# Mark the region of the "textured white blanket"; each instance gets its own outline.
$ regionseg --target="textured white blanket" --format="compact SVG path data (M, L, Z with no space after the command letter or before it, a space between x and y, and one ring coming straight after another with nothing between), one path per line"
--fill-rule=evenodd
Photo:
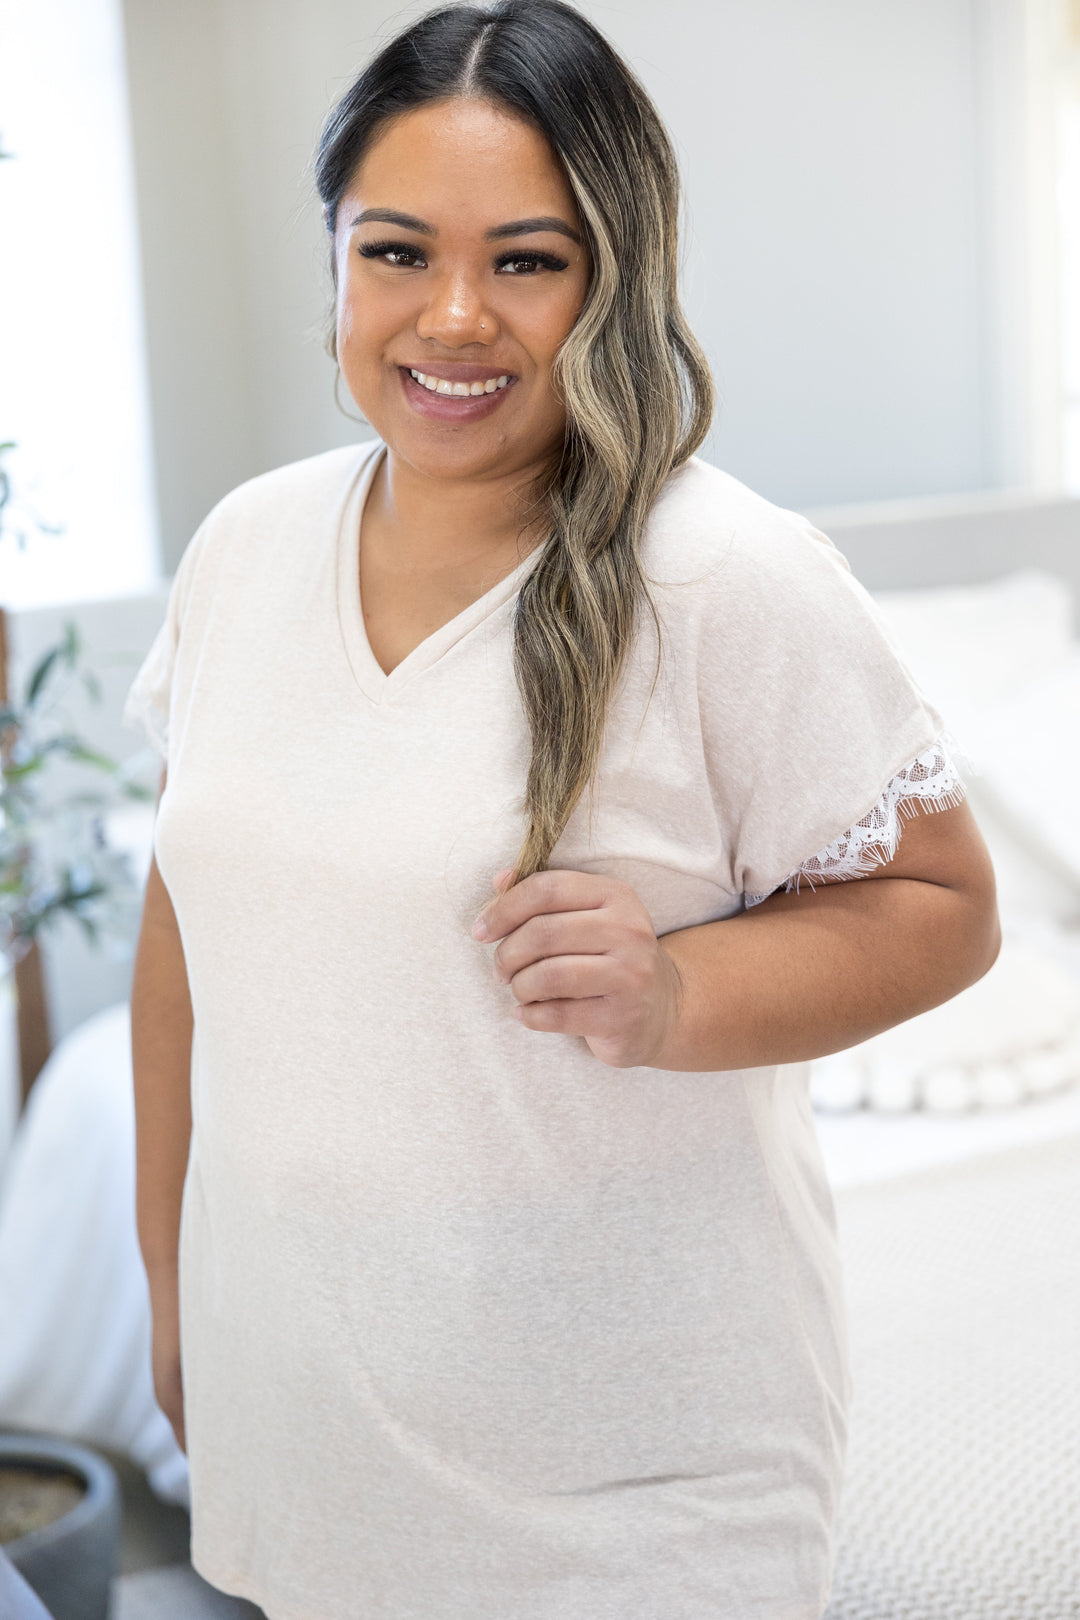
M1080 1287L1080 1138L1074 1136L838 1194L851 1326L855 1399L836 1577L827 1620L1066 1620L1080 1615L1080 1540L1076 1510L1080 1494Z

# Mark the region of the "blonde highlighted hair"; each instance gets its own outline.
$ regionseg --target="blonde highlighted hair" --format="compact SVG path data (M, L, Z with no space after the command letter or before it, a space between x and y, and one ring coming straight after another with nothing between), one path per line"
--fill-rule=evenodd
M596 774L608 711L643 603L659 625L640 563L640 540L648 514L664 482L701 445L712 419L715 393L706 360L681 311L677 290L678 174L671 142L644 88L598 30L562 0L500 0L490 8L451 5L423 16L381 50L334 107L323 131L316 163L316 182L333 234L338 204L368 146L386 120L429 102L461 95L482 98L524 117L546 137L568 178L585 232L592 271L584 306L557 356L554 378L566 408L565 444L537 494L547 533L540 555L520 587L514 623L514 668L531 736L531 756L524 790L525 836L515 865L515 882L544 869L574 809Z

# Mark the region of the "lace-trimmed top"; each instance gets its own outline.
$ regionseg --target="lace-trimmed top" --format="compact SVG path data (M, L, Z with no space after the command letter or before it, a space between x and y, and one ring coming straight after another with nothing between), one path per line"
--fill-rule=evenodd
M180 1226L180 1312L194 1569L281 1620L377 1614L447 1620L771 1619L820 1615L841 1478L848 1387L836 1232L805 1093L775 1066L711 1074L605 1067L579 1037L524 1029L471 928L497 870L517 858L532 742L515 679L513 578L467 609L381 678L365 635L357 562L361 512L382 452L376 440L274 470L229 493L206 519L179 562L159 636L134 683L129 717L169 759L153 843L182 937L194 1016L191 1143ZM736 915L850 823L865 822L819 858L848 862L889 837L903 800L950 790L931 753L946 724L903 665L870 598L823 535L694 457L669 479L642 533L642 562L660 623L643 613L609 710L596 778L552 850L552 867L613 876L631 885L659 934ZM897 772L906 779L877 819L863 813Z
M944 734L893 777L866 815L793 871L781 886L784 892L798 891L803 878L813 887L815 878L838 880L856 879L894 858L901 838L901 819L917 814L952 807L962 802L967 792L951 754L948 738ZM763 892L744 896L747 909L770 897Z

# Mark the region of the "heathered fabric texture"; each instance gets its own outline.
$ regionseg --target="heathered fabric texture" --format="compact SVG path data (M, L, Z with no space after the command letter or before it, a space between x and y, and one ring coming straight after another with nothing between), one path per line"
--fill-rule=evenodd
M538 552L384 675L366 643L358 587L358 522L381 447L377 440L294 463L243 485L217 505L186 549L172 585L166 621L133 685L126 714L168 753L154 848L178 918L194 1005L193 1132L181 1227L181 1332L197 1571L280 1620L818 1620L827 1599L849 1384L833 1214L807 1099L806 1065L701 1074L602 1065L582 1039L524 1029L470 924L520 847L529 739L511 664L515 594ZM642 555L662 621L664 663L650 702L657 640L646 610L611 713L595 794L579 805L549 864L621 877L646 903L658 933L733 916L866 813L893 776L942 732L841 555L806 523L696 458L667 482L651 517Z

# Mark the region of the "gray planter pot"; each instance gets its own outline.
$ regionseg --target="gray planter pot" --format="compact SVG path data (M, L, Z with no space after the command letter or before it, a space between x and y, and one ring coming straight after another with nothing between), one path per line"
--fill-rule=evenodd
M0 1466L48 1472L60 1470L73 1476L85 1493L70 1510L49 1524L7 1543L3 1549L10 1562L41 1600L53 1620L108 1620L111 1583L115 1568L121 1518L120 1494L114 1470L102 1457L87 1448L48 1436L0 1432Z
M53 1620L41 1601L10 1562L0 1547L0 1613L4 1620Z

